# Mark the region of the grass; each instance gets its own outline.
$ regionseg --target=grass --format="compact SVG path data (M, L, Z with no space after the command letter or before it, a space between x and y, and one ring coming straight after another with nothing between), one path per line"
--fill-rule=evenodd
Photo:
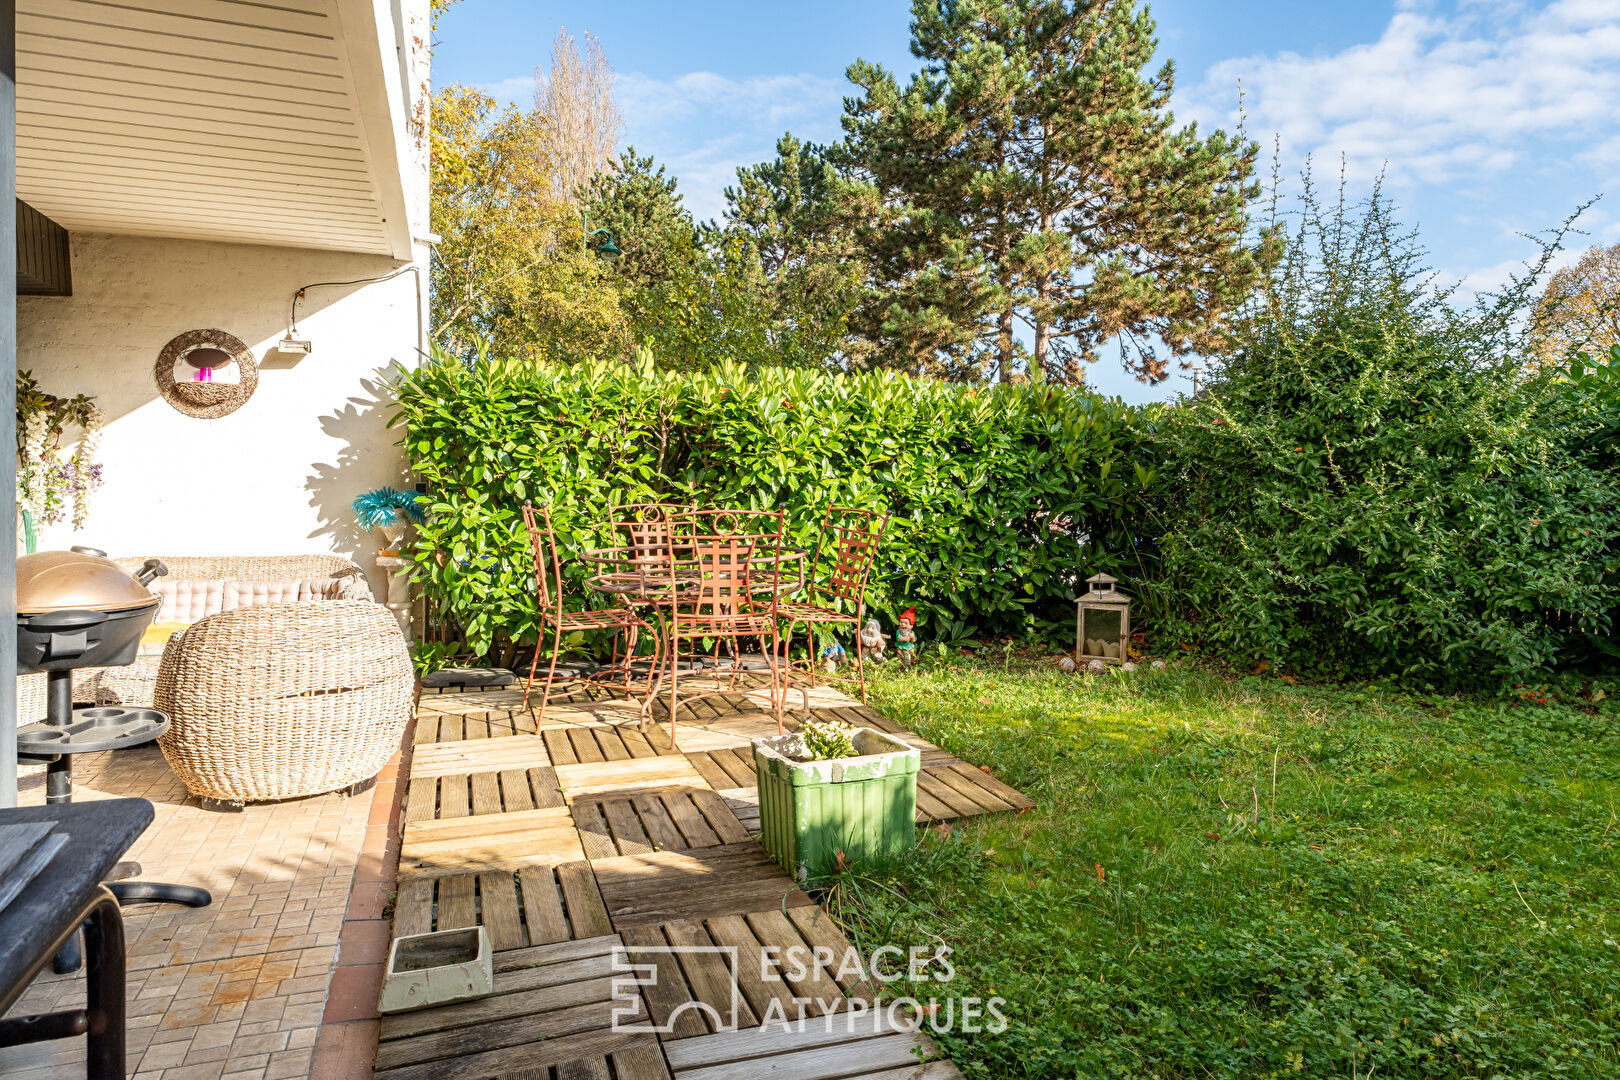
M1034 797L1040 809L932 831L905 862L841 880L832 897L862 947L946 943L954 950L950 996L1001 996L1010 1025L1002 1034L943 1034L941 1042L968 1077L1620 1077L1620 817L1620 718L1611 699L1599 705L1413 696L1376 688L1324 689L1188 670L1093 677L998 661L937 661L910 675L889 669L874 683L873 705Z

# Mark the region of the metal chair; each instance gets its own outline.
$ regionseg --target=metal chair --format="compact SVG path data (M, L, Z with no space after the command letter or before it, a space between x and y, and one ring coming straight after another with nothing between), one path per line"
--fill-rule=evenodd
M681 641L730 639L734 660L726 688L688 695L687 701L733 692L741 662L740 638L758 637L764 645L773 714L782 733L785 692L778 620L779 591L772 584L782 555L785 518L784 511L699 510L675 521L669 587L673 598L668 615L666 651L671 744L675 745L680 676L678 659Z
M870 571L890 517L886 513L879 519L876 511L834 506L827 507L815 549L816 564L812 572L807 597L802 601L779 603L777 612L788 623L783 638L790 651L795 625L805 622L810 640L810 656L806 665L809 687L816 687L815 625L849 625L854 631L858 678L862 704L868 701L863 652L859 630L864 614L865 591ZM830 542L832 559L831 573L825 580L819 576L821 554ZM853 680L826 678L826 682L848 682Z
M633 699L632 686L634 644L638 631L654 629L625 602L618 607L580 611L564 611L562 568L548 507L525 502L522 511L534 565L539 616L536 646L521 707L527 710L538 665L541 647L549 626L551 633L551 659L536 716L537 725L543 718L555 676L563 635L578 631L613 630L614 644L610 666L585 677L585 681L606 682L609 677L622 674L621 689ZM647 673L645 692L642 698L643 718L650 710L660 664L658 635L654 632L654 651ZM619 664L619 634L626 636L624 662Z

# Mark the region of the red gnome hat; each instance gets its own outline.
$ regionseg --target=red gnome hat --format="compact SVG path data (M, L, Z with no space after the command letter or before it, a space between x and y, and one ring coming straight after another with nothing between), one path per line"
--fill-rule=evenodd
M901 613L899 619L910 619L913 625L916 625L917 620L916 615L916 609L914 605Z

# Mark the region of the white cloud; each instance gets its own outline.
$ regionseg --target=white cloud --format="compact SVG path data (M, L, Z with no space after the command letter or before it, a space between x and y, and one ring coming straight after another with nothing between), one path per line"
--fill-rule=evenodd
M717 218L725 209L723 189L735 183L737 169L774 158L776 138L789 129L801 138L820 141L835 138L845 83L810 74L761 75L735 79L709 72L692 72L670 79L659 79L639 73L626 73L616 79L615 94L626 121L624 141L643 153L650 153L678 177L685 204L697 219Z
M476 84L474 89L497 100L501 104L517 104L526 107L533 103L536 83L534 74L524 76L516 76L489 83Z
M1349 178L1362 182L1384 170L1395 183L1439 183L1480 179L1518 165L1536 165L1534 141L1545 138L1578 140L1611 127L1620 108L1620 6L1612 0L1563 0L1534 11L1521 4L1464 0L1455 11L1440 14L1430 3L1402 2L1378 41L1319 56L1284 53L1227 60L1213 66L1193 96L1197 118L1230 128L1237 123L1237 85L1242 80L1249 133L1264 140L1278 133L1288 160L1311 152L1336 162L1343 153Z
M781 127L800 119L825 117L829 109L836 115L842 98L844 83L810 74L750 76L739 80L709 72L691 72L665 81L638 73L623 74L615 80L615 94L629 122L639 125L651 125L688 120L704 114L740 120L748 124Z

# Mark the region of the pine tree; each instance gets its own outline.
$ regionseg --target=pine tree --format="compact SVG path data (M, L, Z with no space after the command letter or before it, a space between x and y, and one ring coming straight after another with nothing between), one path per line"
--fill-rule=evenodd
M606 228L622 254L614 265L615 279L630 289L647 289L668 282L679 262L691 260L694 241L694 224L677 191L677 181L649 156L638 157L634 147L627 147L612 169L597 173L585 186L580 198L588 213L591 228Z
M845 104L846 170L857 182L845 193L845 213L858 227L877 286L857 324L906 365L953 374L1027 374L1078 383L1104 343L1118 337L1125 364L1147 382L1167 378L1169 365L1159 346L1176 356L1220 348L1222 319L1256 285L1273 247L1268 237L1249 247L1246 204L1259 193L1252 177L1257 146L1219 131L1203 139L1193 125L1177 129L1169 109L1174 69L1168 62L1150 79L1142 74L1157 48L1149 10L1131 0L913 0L912 50L924 63L905 89L881 66L857 60L848 75L864 92Z
M778 339L796 363L826 363L837 357L857 364L865 352L863 340L848 335L849 315L863 296L864 274L858 246L837 209L842 182L827 148L799 141L789 133L778 139L776 160L737 170L738 185L726 188L726 232L743 238L756 257L774 308Z

